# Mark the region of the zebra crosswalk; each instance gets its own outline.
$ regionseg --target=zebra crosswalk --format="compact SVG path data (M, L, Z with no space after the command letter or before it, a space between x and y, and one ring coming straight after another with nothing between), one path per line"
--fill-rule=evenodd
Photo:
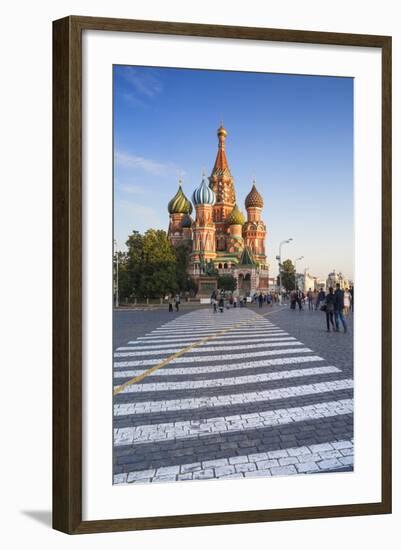
M114 353L114 483L135 483L265 476L348 470L353 468L353 380L337 366L329 363L317 353L266 317L259 315L248 309L232 309L220 314L214 314L209 310L197 310L186 314L116 349Z

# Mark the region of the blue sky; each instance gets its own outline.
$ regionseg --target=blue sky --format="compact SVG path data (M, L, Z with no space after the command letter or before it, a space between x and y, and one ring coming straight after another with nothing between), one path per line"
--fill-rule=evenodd
M182 176L184 191L189 199L193 190L200 182L203 169L209 176L218 150L216 131L222 120L228 132L226 150L231 171L234 178L239 206L245 213L244 200L251 187L254 176L265 203L263 218L267 226L266 248L273 275L277 272L276 254L281 240L292 237L294 242L283 247L283 258L305 257L298 264L298 272L307 267L312 275L324 277L334 268L353 278L353 80L349 78L120 66L114 66L114 202L115 236L121 249L132 230L144 231L150 227L168 229L167 203L177 190L178 178Z

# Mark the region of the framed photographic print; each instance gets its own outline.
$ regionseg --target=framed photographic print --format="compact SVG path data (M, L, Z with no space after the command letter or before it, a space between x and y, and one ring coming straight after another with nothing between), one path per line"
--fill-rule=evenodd
M391 37L72 16L53 22L54 327L53 398L53 527L69 534L391 513Z

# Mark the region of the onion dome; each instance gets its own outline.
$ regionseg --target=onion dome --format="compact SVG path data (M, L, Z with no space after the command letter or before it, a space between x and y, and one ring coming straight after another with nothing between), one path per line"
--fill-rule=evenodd
M225 128L224 129L223 124L221 124L217 131L217 134L219 137L222 136L226 137L227 136L227 132Z
M257 190L254 181L253 184L252 188L250 192L247 196L245 200L245 207L247 208L254 207L263 208L264 203L263 200L262 196L260 194Z
M191 228L192 226L193 220L189 214L187 214L183 219L182 224L181 222L181 227L184 228Z
M176 195L172 198L168 204L168 210L170 214L180 213L181 214L191 214L193 209L190 201L188 200L183 191L180 184Z
M228 225L243 225L245 222L245 218L241 211L239 209L237 205L236 203L233 209L228 217L227 221Z
M209 187L209 183L204 175L202 181L198 188L194 191L193 195L192 200L195 205L207 204L208 205L215 205L216 197L214 191Z

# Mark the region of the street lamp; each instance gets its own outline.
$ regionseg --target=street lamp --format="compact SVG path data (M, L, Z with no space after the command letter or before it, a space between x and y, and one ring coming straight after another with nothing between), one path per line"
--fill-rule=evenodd
M115 307L118 308L119 306L119 266L118 247L117 242L118 241L114 240L115 251L116 257L116 290L115 303Z
M282 270L281 251L282 245L290 243L290 242L294 239L290 238L289 239L281 241L279 245L279 255L275 257L278 260L279 264L279 298L281 304L282 302Z
M304 258L304 256L302 256L300 257L295 259L294 262L294 281L295 287L294 285L295 291L297 288L297 282L296 267L296 263Z

